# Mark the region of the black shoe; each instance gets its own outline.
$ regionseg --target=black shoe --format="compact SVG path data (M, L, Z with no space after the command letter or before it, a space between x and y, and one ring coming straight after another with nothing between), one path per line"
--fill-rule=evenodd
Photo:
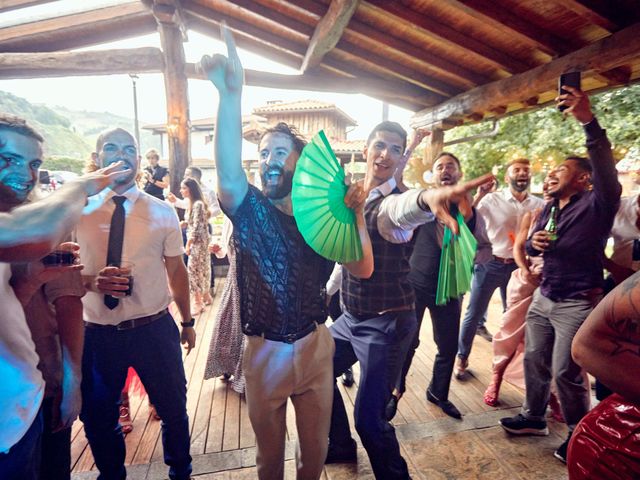
M509 433L517 435L532 435L545 436L549 434L546 421L536 421L525 418L521 413L513 417L507 417L500 419L501 426Z
M355 440L351 439L351 443L344 446L337 446L330 443L329 446L326 461L325 459L325 464L343 463L357 463L357 446Z
M351 387L354 383L354 378L352 368L348 368L342 375L342 384L347 387Z
M487 330L486 326L482 325L477 328L476 335L477 335L490 342L491 342L493 338L491 333Z
M447 400L440 400L435 396L427 389L426 396L427 400L435 404L441 408L443 412L449 416L457 419L461 419L462 415L455 405L451 402Z
M567 463L567 454L568 446L571 438L571 434L570 432L567 438L558 448L554 453L554 457L556 458L565 464Z
M392 394L390 399L387 404L385 408L385 417L387 421L391 421L395 416L397 412L397 408L399 400L400 399L396 396Z

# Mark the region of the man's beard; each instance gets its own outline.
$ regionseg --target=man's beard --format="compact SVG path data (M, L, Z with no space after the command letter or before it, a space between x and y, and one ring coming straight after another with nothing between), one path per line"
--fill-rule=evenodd
M530 179L526 179L528 180L523 184L519 184L517 179L511 179L510 183L512 188L518 192L523 192L528 189L528 188L530 184Z
M263 189L263 193L270 199L276 200L284 198L291 193L292 187L293 172L287 171L280 167L270 168L270 171L278 170L280 179L277 185L269 185L268 176L269 178L268 171L261 173L261 178Z

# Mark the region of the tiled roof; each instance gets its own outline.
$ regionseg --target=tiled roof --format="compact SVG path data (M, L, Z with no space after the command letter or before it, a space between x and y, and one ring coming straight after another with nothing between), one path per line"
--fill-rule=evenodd
M334 104L333 103L316 100L298 100L300 101L286 102L281 102L277 101L269 103L264 106L253 109L253 114L263 115L273 113L295 112L314 111L334 111L345 119L349 125L357 126L357 122Z

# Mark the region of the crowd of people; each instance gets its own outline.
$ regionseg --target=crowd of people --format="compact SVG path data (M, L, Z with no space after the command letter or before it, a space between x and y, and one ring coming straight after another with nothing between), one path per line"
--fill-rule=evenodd
M406 188L401 173L409 155L426 133L417 133L412 143L399 123L384 121L373 129L364 145L365 179L349 183L343 202L354 211L362 258L339 265L317 254L304 240L292 212L292 173L307 141L284 122L267 129L259 143L260 188L250 184L242 167L241 105L243 70L230 33L224 30L228 56L205 57L200 64L219 93L215 140L217 196L202 186L200 169L189 167L180 185L180 197L164 193L171 179L153 149L145 154L149 164L142 172L135 138L122 128L111 129L99 135L93 160L95 169L41 200L33 196L42 159L43 138L22 119L0 115L0 296L4 310L0 338L4 387L0 397L0 479L70 478L71 425L79 415L101 477L105 479L126 479L124 427L122 423L123 389L133 368L162 422L163 453L170 479L189 479L192 473L185 375L180 344L189 352L195 345L194 317L211 301L211 255L229 256L230 267L218 311L205 376L225 375L246 398L249 418L256 437L257 476L267 480L284 478L287 401L295 408L297 433L296 463L297 479L318 479L326 463L355 462L359 453L336 381L358 361L360 370L353 415L356 430L377 479L410 479L391 420L402 402L424 315L428 308L437 352L425 399L459 422L465 415L448 397L452 378L462 382L474 373L469 360L475 335L492 339L485 325L490 298L499 286L505 314L493 339L493 377L483 397L486 404L496 407L503 379L524 387L526 396L520 414L499 420L506 433L517 435L548 435L547 407L568 425L568 436L554 455L569 466L570 478L636 478L640 473L640 389L634 373L639 369L638 278L640 210L637 196L622 202L611 147L583 92L568 86L556 101L585 128L587 158L572 156L550 171L544 182L544 200L529 193L532 172L527 158L508 162L504 188L496 191L493 174L464 182L461 162L453 153L443 152L433 160L434 189ZM468 307L462 318L462 296L442 304L436 300L439 265L445 227L458 234L458 213L478 242ZM223 245L211 243L209 219L221 211L226 216ZM598 378L600 404L591 411L588 373ZM604 249L613 227L616 247L613 257L605 260ZM329 328L326 323L331 296L340 299ZM606 298L603 268L613 273ZM186 211L181 225L174 206Z

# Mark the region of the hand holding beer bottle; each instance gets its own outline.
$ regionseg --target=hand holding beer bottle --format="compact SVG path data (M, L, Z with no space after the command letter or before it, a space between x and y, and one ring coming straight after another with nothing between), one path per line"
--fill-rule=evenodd
M533 248L542 252L549 250L558 237L557 230L557 223L558 209L556 205L552 205L548 221L544 229L536 232L532 236L531 241Z

